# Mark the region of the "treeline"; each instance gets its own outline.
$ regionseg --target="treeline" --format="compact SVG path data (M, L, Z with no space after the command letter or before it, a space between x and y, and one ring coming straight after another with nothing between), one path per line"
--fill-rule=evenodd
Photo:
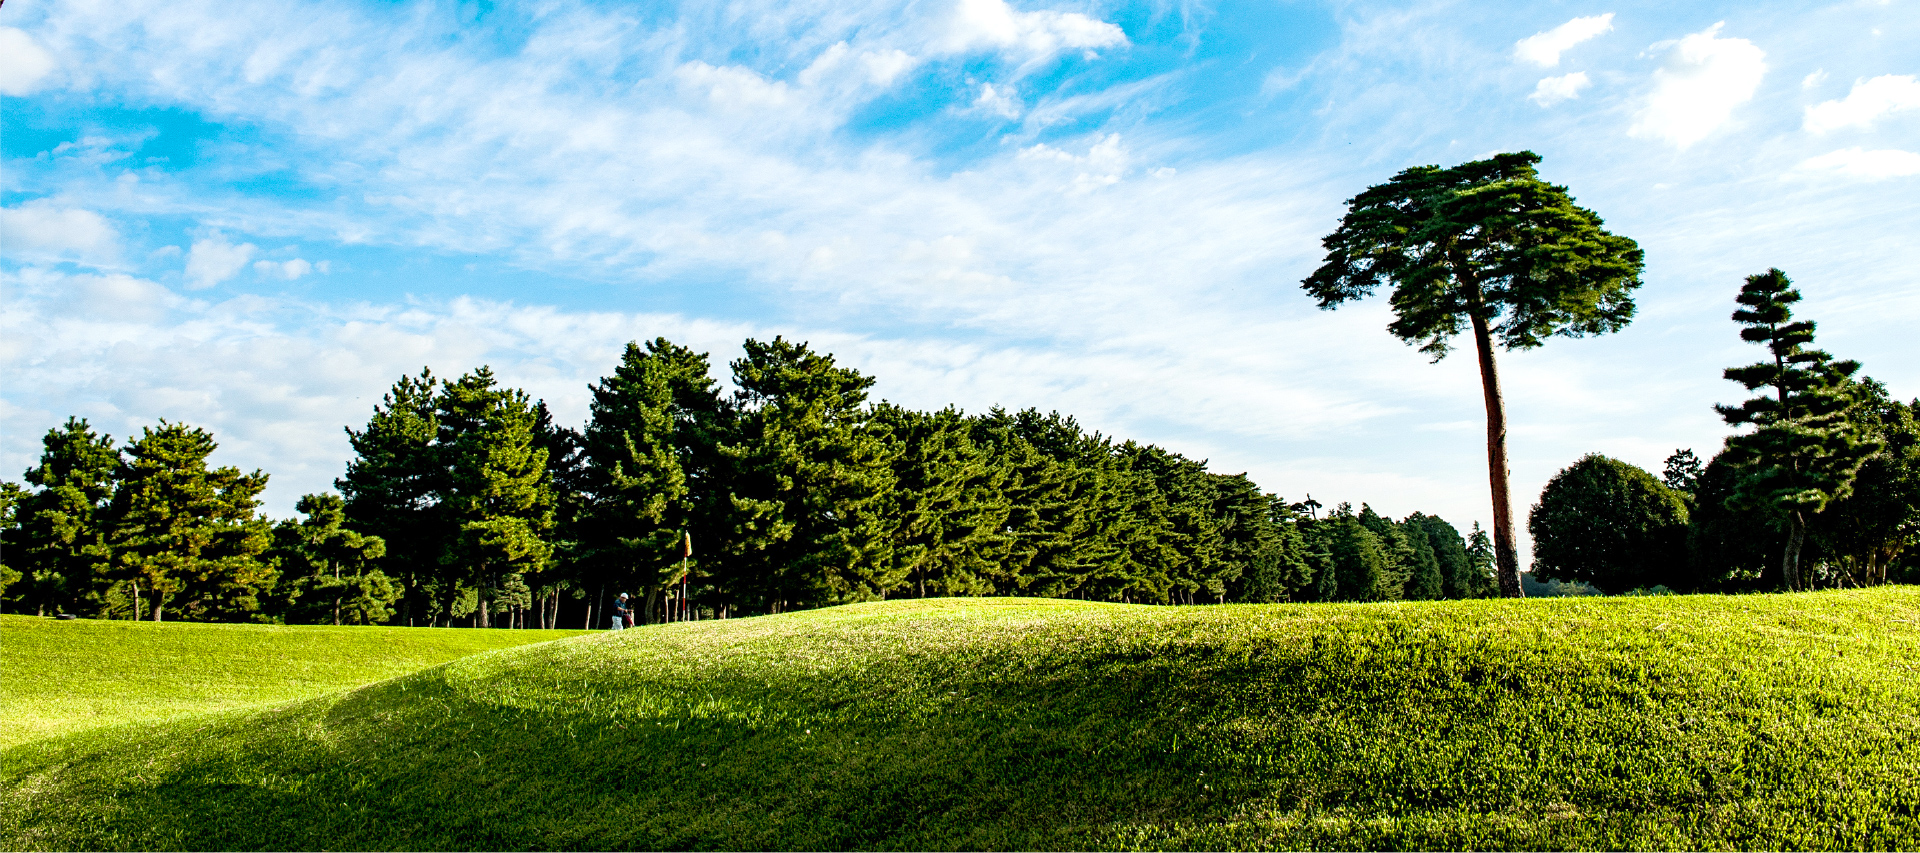
M730 364L735 392L723 395L706 356L662 339L628 346L618 367L592 387L589 421L579 431L555 424L544 404L498 383L486 367L447 381L427 371L394 384L363 428L348 430L354 454L334 493L302 497L299 519L273 523L255 513L267 475L207 466L215 441L205 430L163 422L121 448L77 418L46 434L42 462L25 475L33 490L7 485L6 609L123 618L544 627L600 624L618 591L636 593L646 621L755 614L888 597L1022 595L1161 604L1462 598L1493 594L1491 547L1476 525L1470 538L1440 518L1417 513L1398 521L1342 505L1324 514L1313 500L1292 504L1249 481L1157 447L1103 436L1058 413L919 411L867 399L873 380L798 342L747 340L744 357Z
M1776 269L1747 278L1733 316L1744 340L1767 348L1767 358L1723 373L1756 395L1739 405L1715 406L1729 426L1752 428L1728 438L1723 449L1704 464L1689 448L1669 456L1661 477L1622 461L1595 454L1582 458L1550 480L1530 517L1536 578L1589 584L1606 593L1661 588L1682 592L1740 592L1846 587L1920 581L1920 491L1920 399L1901 404L1883 384L1859 374L1861 365L1812 347L1816 325L1793 317L1791 307L1802 298L1785 274Z

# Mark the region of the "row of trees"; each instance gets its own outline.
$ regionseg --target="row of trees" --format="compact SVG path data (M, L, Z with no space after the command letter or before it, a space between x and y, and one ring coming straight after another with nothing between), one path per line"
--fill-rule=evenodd
M354 456L333 493L302 497L299 519L272 524L255 512L266 475L207 466L213 437L189 426L163 423L121 449L77 419L47 434L42 463L26 475L35 491L10 487L6 602L11 609L64 610L125 618L248 619L365 624L552 626L593 623L616 591L639 592L647 618L746 614L901 596L1030 595L1130 602L1356 601L1493 595L1493 547L1476 525L1470 538L1440 518L1417 513L1399 521L1343 505L1322 516L1319 502L1288 503L1240 475L1220 475L1174 452L1090 432L1060 413L919 411L867 399L873 380L798 342L747 340L744 357L731 364L733 393L722 393L706 356L662 339L628 346L617 368L593 386L589 418L582 430L564 428L524 392L502 387L485 367L448 381L427 371L394 384L364 428L348 430Z
M1871 585L1896 580L1920 580L1920 520L1920 399L1902 404L1880 382L1856 376L1861 366L1812 347L1816 324L1794 319L1791 308L1802 297L1784 273L1775 269L1746 279L1734 316L1744 340L1766 347L1768 358L1724 373L1756 395L1739 405L1715 407L1730 426L1752 428L1728 438L1724 448L1705 464L1688 449L1669 456L1661 478L1635 466L1595 454L1580 460L1551 479L1530 517L1536 577L1588 583L1608 592L1662 586L1679 591L1741 591Z

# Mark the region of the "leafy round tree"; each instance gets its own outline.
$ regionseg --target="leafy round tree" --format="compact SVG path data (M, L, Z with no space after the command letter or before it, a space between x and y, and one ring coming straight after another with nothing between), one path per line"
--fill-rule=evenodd
M1495 340L1508 350L1534 348L1553 336L1578 337L1615 331L1629 323L1635 308L1629 294L1639 286L1644 255L1633 240L1606 231L1599 216L1574 204L1566 189L1540 180L1533 169L1540 156L1520 151L1445 169L1435 166L1414 167L1354 197L1339 228L1323 240L1327 261L1302 284L1324 310L1370 295L1384 280L1395 286L1390 300L1397 316L1388 331L1439 359L1447 355L1454 337L1470 327L1478 356L1488 420L1487 447L1493 508L1493 542L1501 592L1510 598L1522 595L1509 492L1505 413L1493 348Z
M1529 516L1529 529L1534 545L1533 574L1539 579L1587 583L1609 594L1659 585L1676 586L1686 574L1688 514L1685 499L1642 468L1599 454L1589 454L1551 478Z

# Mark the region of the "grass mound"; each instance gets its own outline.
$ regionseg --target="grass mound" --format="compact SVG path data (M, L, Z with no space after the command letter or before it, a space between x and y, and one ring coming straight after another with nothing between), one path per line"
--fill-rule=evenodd
M1412 605L1143 607L1028 600L891 602L755 619L662 626L475 655L393 680L275 708L37 741L0 753L0 843L33 848L798 848L1405 847L1916 848L1920 831L1920 589L1806 595L1460 602Z
M579 631L427 630L375 627L233 625L90 620L64 620L0 615L0 727L0 748L71 731L303 699L400 675L479 652L576 635Z

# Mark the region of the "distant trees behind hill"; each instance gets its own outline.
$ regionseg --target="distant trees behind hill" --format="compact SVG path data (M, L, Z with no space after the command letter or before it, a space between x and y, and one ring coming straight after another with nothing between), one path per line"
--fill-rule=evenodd
M636 593L646 620L755 614L890 597L1024 595L1160 604L1463 598L1495 594L1492 546L1476 524L1470 538L1444 520L1420 512L1395 522L1365 506L1290 504L1239 474L1226 475L1165 449L1090 432L1060 413L919 411L867 398L874 380L799 342L747 340L744 357L730 364L734 392L721 394L706 356L662 339L628 346L615 370L592 387L589 421L579 431L555 424L545 406L480 369L450 380L427 371L398 380L350 440L354 455L333 494L307 495L297 505L303 518L273 523L256 514L266 475L207 465L215 442L204 430L166 422L121 449L77 418L47 434L41 463L7 491L5 609L125 618L541 627L601 625L616 592Z
M1791 308L1802 297L1782 271L1773 269L1748 278L1737 299L1742 339L1767 348L1765 360L1724 371L1755 396L1737 406L1716 406L1728 425L1753 429L1728 437L1724 449L1705 464L1689 449L1670 456L1661 479L1633 465L1593 453L1552 478L1530 516L1536 578L1585 583L1612 593L1649 588L1720 592L1872 585L1897 580L1920 581L1920 494L1920 398L1903 405L1880 382L1855 376L1861 366L1813 348L1815 323L1794 319Z

